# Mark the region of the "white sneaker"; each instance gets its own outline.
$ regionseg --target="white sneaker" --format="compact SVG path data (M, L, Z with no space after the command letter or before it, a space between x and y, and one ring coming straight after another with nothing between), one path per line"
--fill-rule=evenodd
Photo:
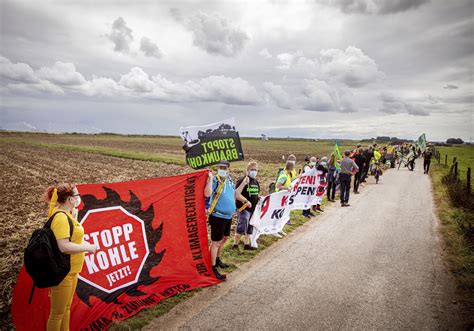
M279 238L283 238L283 236L278 233L274 233L276 234L272 234L276 237Z
M284 236L288 235L287 234L286 232L282 231L281 231L278 233Z

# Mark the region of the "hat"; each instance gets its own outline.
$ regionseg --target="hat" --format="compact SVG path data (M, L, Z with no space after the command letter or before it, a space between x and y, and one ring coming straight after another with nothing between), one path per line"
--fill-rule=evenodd
M219 161L218 165L220 165L230 167L230 162L227 160L222 160L220 161Z

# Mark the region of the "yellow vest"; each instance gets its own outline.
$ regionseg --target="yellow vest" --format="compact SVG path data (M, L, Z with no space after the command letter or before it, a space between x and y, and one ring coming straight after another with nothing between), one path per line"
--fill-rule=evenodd
M277 179L277 183L279 183L281 178L285 177L286 179L285 183L284 184L285 187L289 187L291 186L292 176L293 178L292 173L289 173L285 170L279 175ZM276 188L275 191L276 192L280 191L280 189Z

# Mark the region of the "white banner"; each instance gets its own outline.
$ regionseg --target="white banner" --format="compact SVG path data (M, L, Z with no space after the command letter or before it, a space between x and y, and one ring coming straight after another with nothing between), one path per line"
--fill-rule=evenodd
M256 241L261 234L275 234L281 231L289 219L290 211L291 209L289 205L289 192L285 190L276 192L261 199L257 205L249 223L254 226L254 228L251 239L251 243L253 247L257 247Z
M313 168L304 173L293 181L291 191L279 191L265 197L259 201L249 223L254 226L251 242L252 246L257 247L256 241L261 234L275 234L281 231L289 219L291 210L303 210L311 208L312 205L321 204L326 191L326 181L322 171Z
M327 184L326 177L321 170L317 170L318 180L318 185L316 188L315 195L313 196L312 205L321 205L327 189Z
M315 200L317 192L320 182L320 178L322 175L322 171L319 171L315 168L311 168L293 181L292 184L292 189L290 194L289 203L292 209L305 210L311 208L311 206L316 204L314 200Z

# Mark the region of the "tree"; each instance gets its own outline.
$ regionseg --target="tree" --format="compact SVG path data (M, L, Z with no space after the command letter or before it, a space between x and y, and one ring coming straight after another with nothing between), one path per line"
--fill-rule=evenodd
M447 139L446 143L451 144L462 144L465 142L460 138L450 138L448 139Z

